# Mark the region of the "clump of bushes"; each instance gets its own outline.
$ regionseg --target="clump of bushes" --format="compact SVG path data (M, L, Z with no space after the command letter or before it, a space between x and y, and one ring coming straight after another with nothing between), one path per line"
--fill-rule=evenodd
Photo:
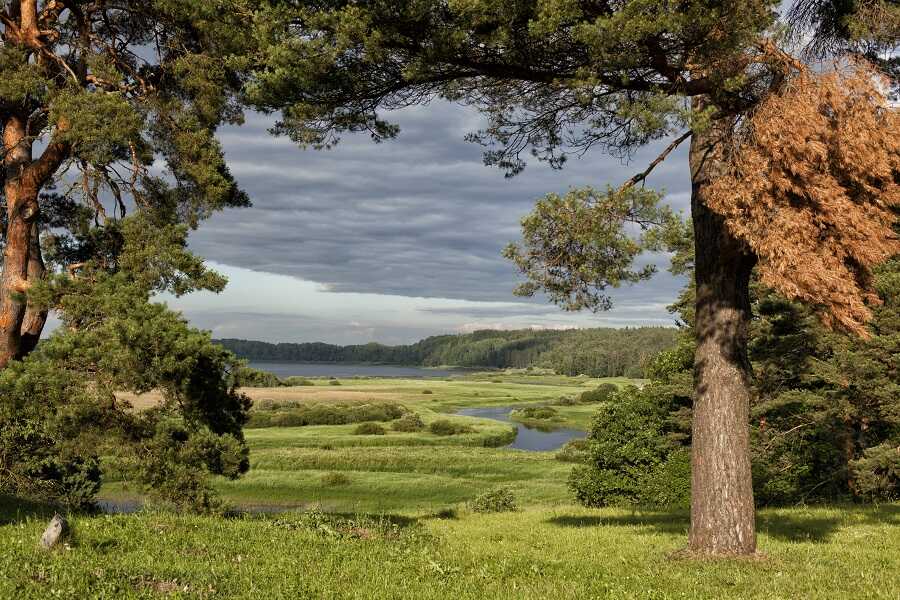
M579 396L579 402L584 403L594 403L609 401L618 390L618 386L610 383L603 383L595 389L584 392Z
M433 516L438 519L456 519L458 515L457 510L452 507L445 507L435 512Z
M236 369L232 377L235 387L278 387L284 384L276 375L269 372L256 369L243 365Z
M469 426L465 424L452 421L448 419L439 419L429 424L429 431L436 435L447 436L468 433L472 433L474 430Z
M552 402L553 405L560 406L573 406L579 404L578 400L574 397L568 396L561 396L556 400Z
M517 436L517 429L511 427L503 433L486 435L481 438L483 448L484 447L494 448L506 446L514 442Z
M481 494L468 503L471 511L478 513L488 513L511 512L517 510L517 505L515 497L511 489L504 487Z
M434 393L431 390L427 389L426 389L422 391L423 396L424 395L429 395Z
M617 394L615 402L601 404L593 422L589 437L587 462L572 469L568 484L580 503L592 507L633 505L686 507L690 503L690 459L687 444L691 424L672 417L678 410L691 406L690 390L681 391L668 386L652 384L642 389L630 387Z
M850 463L850 467L855 479L857 493L866 500L891 502L900 499L900 452L896 444L885 442L879 445L866 449L862 457Z
M330 472L323 475L321 480L323 485L329 487L335 487L348 485L350 481L349 477L345 474L340 472Z
M556 419L559 417L559 413L551 407L547 406L541 406L537 407L527 407L513 410L510 417L520 420L547 420Z
M341 384L339 380L335 379L330 379L329 381L329 385L334 386L340 386Z
M589 447L589 442L584 439L571 439L558 450L554 458L559 461L573 463L584 463L590 458Z
M353 435L386 435L386 430L382 426L374 422L362 422L353 431Z
M425 426L420 416L416 413L408 413L393 423L392 427L395 431L402 432L417 432L423 430Z
M278 427L290 427L316 425L341 425L369 421L384 422L398 419L408 412L404 406L394 403L348 404L288 404L263 400L252 410L246 427L251 428Z
M282 380L282 385L288 387L309 386L313 386L316 384L314 382L306 378L298 376L291 376Z

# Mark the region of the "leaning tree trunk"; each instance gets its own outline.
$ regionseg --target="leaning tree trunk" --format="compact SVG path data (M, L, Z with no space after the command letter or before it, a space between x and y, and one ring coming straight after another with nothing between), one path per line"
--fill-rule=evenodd
M756 551L755 517L749 446L750 365L747 356L747 338L750 313L749 282L755 258L742 243L731 235L721 217L708 209L705 195L709 183L721 174L724 166L723 140L728 130L728 123L718 122L707 131L693 136L690 153L692 184L692 216L695 236L696 320L697 346L695 357L695 392L692 433L692 493L689 550L702 555L751 555Z
M4 193L7 205L7 224L2 273L0 277L0 369L4 368L10 361L23 356L22 329L27 309L24 295L29 285L29 268L34 234L37 230L37 221L39 213L38 198L39 186L28 168L31 164L32 145L26 134L25 120L19 117L10 117L4 125L3 138L5 151L4 162L5 174ZM40 267L42 273L43 266L41 262Z

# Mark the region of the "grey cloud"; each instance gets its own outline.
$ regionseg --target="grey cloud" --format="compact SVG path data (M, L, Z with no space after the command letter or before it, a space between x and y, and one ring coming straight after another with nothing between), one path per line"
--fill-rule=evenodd
M480 127L475 111L441 103L404 110L392 115L403 129L398 139L374 145L366 136L348 136L332 151L299 150L285 139L273 139L266 131L270 121L252 114L244 127L226 129L221 136L233 173L254 201L254 207L215 215L192 236L192 248L216 262L320 282L330 290L514 302L511 291L517 280L515 269L499 255L503 245L518 238L518 221L541 195L575 186L617 184L643 168L659 151L658 146L642 150L629 166L596 150L582 159L572 159L561 172L535 161L518 177L506 180L499 170L483 166L480 147L463 141L464 134ZM686 210L689 188L684 147L657 168L647 184L668 190L675 206ZM643 293L625 290L615 295L628 303L650 292L660 306L673 299L681 283L663 272ZM547 314L536 306L533 314Z

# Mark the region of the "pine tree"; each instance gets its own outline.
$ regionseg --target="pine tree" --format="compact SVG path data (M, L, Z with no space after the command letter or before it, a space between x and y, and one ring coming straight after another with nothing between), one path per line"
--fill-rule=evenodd
M339 131L368 131L377 141L398 132L378 111L424 102L436 95L478 106L490 120L488 128L469 137L489 145L485 160L515 174L526 166L522 156L528 150L557 167L564 164L567 150L581 152L597 146L623 157L636 147L671 135L676 140L649 168L619 187L547 197L525 223L525 247L508 251L529 278L522 292L542 290L569 309L608 307L606 288L649 277L649 270L632 270L630 261L643 250L659 246L675 219L636 184L679 143L691 139L692 217L696 248L696 388L694 412L691 550L705 554L747 554L756 551L749 443L750 365L746 352L750 311L749 286L752 269L761 258L767 267L779 266L778 247L744 229L739 207L753 198L732 198L713 184L750 163L735 161L735 149L752 147L753 110L782 97L804 78L825 96L829 88L767 40L764 33L775 23L775 1L732 2L636 0L625 2L502 2L474 0L465 2L340 2L281 12L285 26L269 30L272 43L266 67L256 78L250 95L261 109L283 111L278 130L301 142L325 147L335 142ZM890 173L898 137L876 136L867 159L878 158L877 176L859 197L853 221L875 235L871 253L859 242L853 255L851 291L871 299L870 268L892 248L884 212L868 211L895 202ZM835 288L809 277L788 293L793 297L816 298L838 322L859 330L869 314L857 296L843 312ZM800 156L805 175L823 173L835 182L856 182L860 161L837 163L835 171L809 154ZM868 110L865 123L894 132L896 114L878 94L852 106ZM813 248L834 271L823 275L832 283L841 277L840 240L856 239L854 230L839 231L829 243ZM621 234L624 224L636 224L649 232L636 241ZM834 122L817 132L834 142ZM804 228L815 210L799 213ZM783 277L771 279L772 284L790 283Z
M80 236L88 235L84 214L70 203L73 198L87 205L98 223L122 215L128 207L143 209L167 202L169 217L193 226L214 209L248 204L231 179L213 132L219 124L241 120L237 99L247 47L243 19L237 3L176 0L113 3L54 0L8 0L0 3L0 126L3 138L2 162L3 270L0 279L0 368L32 351L46 322L46 311L28 305L26 294L48 271L40 239L52 245L55 231L66 230ZM158 157L166 167L163 174L150 174L149 167ZM75 269L82 261L70 253L71 262L50 267Z

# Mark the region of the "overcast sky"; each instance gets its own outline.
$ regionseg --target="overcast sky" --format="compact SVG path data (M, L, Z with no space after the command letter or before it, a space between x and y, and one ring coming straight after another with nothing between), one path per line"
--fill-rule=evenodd
M253 199L253 208L231 210L214 216L191 235L191 246L231 280L223 294L196 294L166 302L186 315L194 325L211 330L215 336L280 341L323 341L343 344L368 342L407 343L432 334L470 331L479 328L615 326L674 323L665 309L684 283L665 272L666 257L649 257L663 262L655 279L615 292L615 309L603 314L569 314L540 300L526 301L511 295L518 278L514 266L499 255L503 246L519 237L518 223L541 195L583 185L619 184L645 166L665 144L648 147L627 164L596 150L556 171L535 159L520 176L508 180L499 169L482 165L482 147L464 141L465 134L480 128L481 118L474 110L439 102L390 114L401 127L399 138L376 145L365 135L347 135L333 151L300 150L288 140L269 135L270 118L250 114L245 125L220 132L233 174ZM687 211L690 190L685 146L655 170L648 185L667 190L669 203Z

